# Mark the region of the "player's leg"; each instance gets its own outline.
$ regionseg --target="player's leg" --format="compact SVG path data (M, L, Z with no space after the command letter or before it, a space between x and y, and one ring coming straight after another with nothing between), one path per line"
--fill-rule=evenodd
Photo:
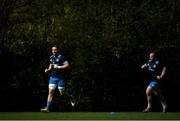
M50 85L49 86L49 92L47 102L47 106L46 106L48 110L50 107L50 105L52 101L53 96L55 91L56 85L54 84L55 85L52 84Z
M75 105L75 99L73 95L68 93L67 91L63 91L63 97L67 99L69 100L67 101L70 101L71 106L74 107Z
M149 85L146 90L147 103L148 103L147 107L142 111L145 112L149 112L151 110L152 100L152 95L151 95L153 90Z
M59 93L61 97L62 96L64 95L64 89L59 89Z
M65 88L64 79L63 78L59 78L58 81L58 88L60 96L62 96L64 93Z
M55 90L56 86L55 84L49 84L49 91L47 100L46 107L40 110L43 112L49 112L50 107L52 100Z
M167 104L163 95L162 94L160 87L158 90L154 90L155 95L159 97L159 101L160 101L163 108L163 112L167 112Z
M48 84L49 90L47 100L46 107L41 109L41 112L49 112L50 107L53 97L56 87L57 87L56 80L52 78L50 78L49 81L49 86Z
M65 90L64 79L63 78L59 78L58 81L58 87L60 99L59 102L60 106L59 104L60 108L64 107L65 103L64 90Z
M75 100L73 95L68 95L70 100L71 106L74 107L75 105Z
M68 99L68 101L69 99L72 106L73 108L75 104L74 96L69 94L66 90L65 92L65 88L64 79L61 78L58 83L58 87L59 91L61 97L63 98L67 97Z

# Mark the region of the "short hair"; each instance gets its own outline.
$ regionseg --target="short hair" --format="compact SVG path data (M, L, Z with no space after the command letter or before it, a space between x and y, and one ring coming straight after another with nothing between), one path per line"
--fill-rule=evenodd
M55 45L51 46L54 47L59 48Z
M156 55L156 51L154 50L152 50L152 52L151 50L149 54L153 54Z

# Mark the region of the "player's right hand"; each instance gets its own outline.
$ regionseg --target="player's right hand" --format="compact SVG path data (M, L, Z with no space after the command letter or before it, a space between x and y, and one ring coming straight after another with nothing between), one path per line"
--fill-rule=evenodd
M45 73L49 71L50 70L46 68L45 71Z
M140 67L143 69L147 67L147 64L145 64Z

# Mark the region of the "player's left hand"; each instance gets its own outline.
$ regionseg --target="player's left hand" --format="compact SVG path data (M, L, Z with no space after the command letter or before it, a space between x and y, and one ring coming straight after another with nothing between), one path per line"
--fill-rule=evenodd
M161 76L157 76L157 78L159 81L162 77Z
M49 72L50 70L49 69L45 69L45 73Z
M61 69L61 66L59 66L55 65L54 68L55 69Z

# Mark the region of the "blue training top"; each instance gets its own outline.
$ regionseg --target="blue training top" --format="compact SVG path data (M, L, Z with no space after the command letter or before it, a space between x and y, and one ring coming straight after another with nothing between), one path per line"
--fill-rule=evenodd
M66 57L60 54L55 54L57 55L51 55L50 58L50 65L51 63L54 67L55 65L58 66L62 66L64 64L69 63L67 59L65 58ZM64 75L65 74L65 70L63 69L52 69L51 74L52 77L57 77L59 75Z
M146 63L149 74L149 77L151 81L153 81L151 80L157 81L157 74L158 76L161 72L164 66L165 65L161 64L159 60L155 59L151 60L148 60L147 63Z

